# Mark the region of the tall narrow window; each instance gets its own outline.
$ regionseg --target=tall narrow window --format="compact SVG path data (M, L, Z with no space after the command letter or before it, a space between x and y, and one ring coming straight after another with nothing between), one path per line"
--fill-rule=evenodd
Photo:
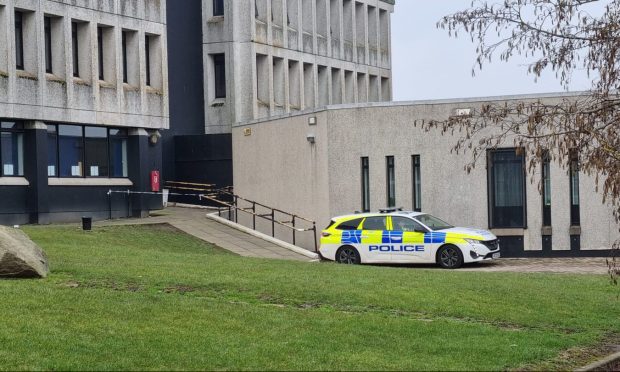
M16 69L20 70L24 70L24 55L23 32L23 13L16 10L15 15L15 41L16 63Z
M45 15L44 20L44 32L45 54L45 65L47 73L53 73L52 50L52 46L51 23L51 17Z
M386 162L387 196L387 208L396 207L395 179L395 167L394 156L386 156Z
M122 129L109 129L109 143L110 165L110 177L115 178L124 178L128 177L127 150L127 143L128 139L126 130Z
M109 177L108 141L108 132L106 128L98 127L85 127L84 129L85 171L87 177Z
M420 155L414 155L412 158L412 168L413 180L412 184L413 192L413 211L421 212L422 208L421 197L421 166Z
M2 166L0 169L0 176L11 177L24 175L24 167L23 132L23 126L21 123L9 122L0 122L0 163Z
M226 79L225 58L225 54L214 54L213 57L214 72L215 94L215 98L226 98Z
M488 192L489 198L489 211L491 228L526 228L525 185L525 167L523 154L514 149L501 149L489 152L489 188Z
M104 52L103 31L103 27L99 26L97 29L97 33L98 53L98 58L99 80L105 80L104 67Z
M150 37L149 35L145 35L145 56L146 64L145 68L146 72L146 84L147 86L151 86L151 69L150 48Z
M362 212L370 212L370 194L369 171L369 157L361 157L361 178L362 184L361 182L362 194Z
M543 226L551 226L551 188L550 165L550 156L548 152L544 152L542 159L542 202L543 222Z
M213 0L213 16L223 16L224 14L224 0Z
M72 49L73 71L73 77L80 77L79 64L79 53L78 30L78 22L71 22L72 30Z
M83 177L83 172L84 145L83 138L83 129L81 126L67 125L58 125L58 132L59 173L60 177Z
M578 155L575 151L571 156L570 165L570 190L571 208L570 213L572 226L580 226L580 207L579 174L579 164Z
M58 131L56 125L48 124L47 129L48 136L47 137L48 159L48 177L58 177Z
M127 48L127 31L122 31L122 55L123 79L123 83L128 83L128 69Z

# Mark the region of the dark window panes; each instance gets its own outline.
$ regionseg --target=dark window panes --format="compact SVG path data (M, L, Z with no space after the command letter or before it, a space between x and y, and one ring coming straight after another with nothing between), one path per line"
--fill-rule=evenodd
M98 64L99 80L105 80L104 67L104 54L103 35L103 31L104 33L103 27L98 27L97 30L98 55Z
M117 178L124 178L128 177L127 158L127 134L125 130L111 129L109 138L110 166L110 177Z
M396 206L395 185L395 178L394 157L389 155L386 159L387 170L386 174L387 182L387 206L388 208Z
M52 72L53 74L52 53L51 21L51 17L46 16L44 19L44 34L45 52L45 56L46 72L51 74Z
M491 227L498 228L522 228L526 226L525 219L525 175L524 160L523 155L517 153L514 149L494 151L490 153L490 188L489 193L490 197Z
M58 177L58 138L57 127L54 125L47 125L47 134L48 160L48 177Z
M23 133L16 131L0 131L0 158L2 166L1 173L4 176L24 176L23 167Z
M107 128L91 127L85 127L85 160L86 164L85 171L87 177L108 177L109 173Z
M127 45L127 31L123 31L122 34L122 57L123 77L123 81L124 83L128 83L128 66Z
M149 86L151 85L151 71L150 50L150 36L146 34L145 39L145 54L146 64L145 68L146 72L146 85Z
M23 129L23 125L22 123L12 122L4 122L0 123L0 129L5 130L13 130L22 131Z
M217 54L213 56L214 70L215 94L215 98L226 98L226 79L225 58L225 54Z
M544 153L542 160L542 194L543 222L543 226L551 226L551 187L550 164L550 157L548 153Z
M224 14L224 0L213 0L213 15L216 16L223 16Z
M363 212L370 212L370 194L369 171L369 157L361 157L361 166L362 188L362 208Z
M421 164L419 155L414 155L412 159L413 167L413 210L419 212L422 210L421 199Z
M336 229L341 230L358 230L358 228L363 219L364 218L358 218L360 219L356 219L344 222L337 226Z
M83 171L84 147L82 130L82 126L62 125L58 125L58 143L59 165L59 177L83 177Z
M571 208L570 212L571 216L571 226L580 226L580 208L579 173L579 162L577 154L572 154L571 159L569 173L570 171L570 190Z
M24 70L24 51L23 28L23 13L16 10L15 15L15 41L16 63L16 68L19 70Z
M392 230L396 231L415 232L420 232L427 231L420 224L413 220L408 218L402 217L392 217Z
M78 29L78 22L71 22L72 32L72 51L73 73L73 77L80 77L79 66L79 52Z
M387 218L383 216L380 216L376 217L370 217L366 218L363 224L363 230L387 230Z

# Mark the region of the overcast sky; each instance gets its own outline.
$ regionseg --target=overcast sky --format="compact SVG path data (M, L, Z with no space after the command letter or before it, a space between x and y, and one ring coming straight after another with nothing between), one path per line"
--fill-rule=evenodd
M436 22L443 16L469 7L471 0L396 0L396 5L392 20L393 76L394 101L455 98L535 93L560 92L564 90L552 73L535 82L534 75L527 75L526 59L514 60L507 63L498 61L486 66L473 77L471 73L475 60L475 46L466 34L460 35L458 39L449 37L447 32L436 28ZM576 76L570 90L584 90L589 88L590 84L585 76Z

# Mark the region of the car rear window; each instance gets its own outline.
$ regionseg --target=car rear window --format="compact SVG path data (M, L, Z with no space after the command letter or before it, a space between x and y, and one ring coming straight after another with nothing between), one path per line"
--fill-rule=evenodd
M336 229L341 230L357 230L359 226L363 219L364 218L361 218L357 219L346 221L337 226Z

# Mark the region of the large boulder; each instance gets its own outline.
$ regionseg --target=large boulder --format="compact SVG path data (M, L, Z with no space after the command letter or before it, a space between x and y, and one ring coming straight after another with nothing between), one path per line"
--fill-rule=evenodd
M49 272L49 268L47 256L42 249L38 246L24 233L19 229L0 226L0 278L43 278L47 276Z

